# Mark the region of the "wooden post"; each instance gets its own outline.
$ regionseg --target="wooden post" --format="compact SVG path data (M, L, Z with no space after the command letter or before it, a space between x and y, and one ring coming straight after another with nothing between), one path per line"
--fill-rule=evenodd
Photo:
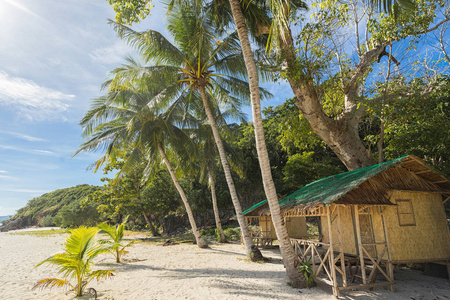
M380 210L381 218L385 235L385 240L387 248L388 260L387 264L386 262L387 274L388 274L390 278L388 279L393 282L394 282L394 266L392 262L391 249L390 245L388 228L384 219L384 208L380 206ZM395 290L395 285L393 284L388 286L388 290L392 292L396 291Z
M341 269L343 273L342 275L343 279L343 286L346 287L347 285L347 281L345 264L344 253L344 248L341 235L341 221L340 206L338 206L337 208L337 212L338 232L338 237L340 246L341 264Z
M315 256L316 246L315 244L312 244L311 259L312 267L312 271L314 275L315 277L316 275L316 269ZM450 274L449 277L450 279Z
M386 265L388 275L389 275L391 281L393 282L394 281L394 266L391 260L389 260ZM393 283L392 283L392 284L388 286L388 290L392 292L395 292L395 284Z
M363 284L366 285L367 283L365 267L364 259L364 255L362 243L360 228L359 212L359 208L358 205L355 205L355 220L356 230L358 245L360 261L360 268L361 268Z
M332 289L334 297L338 298L339 296L339 291L337 288L337 281L336 274L334 257L333 240L332 234L330 206L327 206L327 220L329 235L329 245L330 257L329 261L332 280Z

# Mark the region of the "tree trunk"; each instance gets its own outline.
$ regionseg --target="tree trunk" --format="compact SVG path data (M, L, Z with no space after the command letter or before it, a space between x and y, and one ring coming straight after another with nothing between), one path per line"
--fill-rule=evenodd
M227 160L226 155L221 137L216 123L210 107L208 101L206 92L204 87L200 87L199 90L208 120L211 127L220 158L227 182L232 200L233 205L235 209L236 215L241 231L246 251L248 258L250 258L251 250L252 244L253 246L253 241L249 231L247 223L242 213L241 203L240 202L236 190L234 182L231 175L231 171Z
M382 118L381 117L380 132L379 139L377 143L378 157L378 164L383 163L384 160L383 155L384 134L384 122Z
M218 233L219 243L226 243L228 242L224 234L221 223L219 211L217 203L217 201L215 189L215 183L214 176L211 171L210 173L209 171L209 181L211 192L213 207L214 214L216 225L216 226Z
M196 240L197 246L200 248L205 248L208 246L205 240L201 236L199 232L191 209L186 196L182 188L179 183L171 164L167 157L163 148L160 143L158 146L159 151L168 170L170 174L174 184L181 197L185 207L191 227Z
M357 83L355 82L344 87L345 97L345 108L343 113L336 120L327 116L322 107L319 97L316 92L310 79L299 71L296 63L297 59L290 28L286 28L284 38L279 38L280 44L281 56L288 66L287 78L296 98L296 105L310 124L312 131L316 134L326 143L350 171L356 169L376 164L369 151L364 146L359 136L359 124L364 111L363 105L355 101L357 94ZM375 58L382 49L379 47L365 53L352 78L356 78L365 71L371 59Z
M264 137L261 112L258 76L256 66L251 48L240 5L239 0L229 0L233 16L240 40L249 80L249 87L251 94L251 101L257 151L265 193L269 204L272 219L277 236L280 245L280 249L283 260L290 282L293 287L306 287L306 281L304 277L301 277L295 265L296 257L288 235L280 209L275 187L271 173L270 164Z
M160 235L156 229L153 225L151 221L148 217L146 213L145 212L144 210L142 213L147 224L148 224L150 232L151 232L152 236L158 236Z

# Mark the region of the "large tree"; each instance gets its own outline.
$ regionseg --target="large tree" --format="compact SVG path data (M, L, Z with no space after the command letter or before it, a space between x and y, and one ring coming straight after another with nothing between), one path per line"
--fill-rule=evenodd
M392 44L410 37L414 41L421 35L434 30L449 20L450 16L442 15L435 25L437 14L436 7L443 4L425 0L417 1L415 11L402 10L395 15L375 14L371 7L364 6L363 2L354 0L346 1L323 1L315 3L319 9L311 17L312 21L305 23L298 37L293 37L291 30L293 12L288 1L279 0L274 11L274 24L265 30L276 38L272 39L274 48L279 49L279 56L285 66L284 76L288 81L296 98L296 105L309 122L312 129L336 154L348 169L352 170L376 163L371 153L364 145L359 135L359 126L365 111L361 89L374 67L374 63L385 56L396 61L391 54ZM346 40L356 43L356 59L351 59L353 54L345 51L352 48L342 42ZM325 107L330 104L329 97L334 97L334 105L339 108L335 114L328 113ZM349 32L353 33L353 37L348 36Z

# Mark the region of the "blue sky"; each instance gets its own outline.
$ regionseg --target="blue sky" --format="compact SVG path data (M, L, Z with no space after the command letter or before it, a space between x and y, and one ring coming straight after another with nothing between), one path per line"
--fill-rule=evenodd
M96 174L85 169L100 157L102 153L82 153L71 159L72 155L83 141L81 137L82 128L77 124L89 107L90 100L102 94L100 87L109 72L124 63L124 57L136 53L118 39L111 26L107 24L107 19L113 19L115 13L105 0L0 0L0 216L12 214L29 200L50 191L82 184L101 185L102 172ZM133 28L139 30L152 29L165 33L164 8L158 1L154 0L152 14ZM403 61L427 56L427 51L437 45L435 41L419 45L418 51L404 51L408 45L400 43L395 47L394 56ZM269 101L263 102L263 106L277 105L293 95L288 83L264 85L275 97ZM354 50L355 43L351 38L345 44ZM382 71L386 69L383 61L377 68ZM401 68L410 68L410 64L402 62ZM248 107L243 110L251 117L251 111Z
M108 18L114 19L114 12L105 0L0 0L0 203L0 216L13 214L15 210L26 205L27 201L44 193L57 189L83 184L101 185L100 178L104 176L99 172L95 174L86 170L87 166L100 157L100 153L82 153L71 159L72 154L82 142L81 134L82 128L77 124L89 107L90 99L101 95L100 86L108 73L123 62L126 55L133 54L132 50L119 40L107 22ZM152 29L164 32L164 8L158 2L153 1L152 15L133 28L139 30ZM265 105L276 105L292 95L289 87L272 84L269 88L277 97ZM249 107L246 112L250 113Z

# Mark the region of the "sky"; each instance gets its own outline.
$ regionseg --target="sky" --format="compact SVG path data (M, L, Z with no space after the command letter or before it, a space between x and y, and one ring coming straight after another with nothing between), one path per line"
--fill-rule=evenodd
M101 171L94 173L86 168L100 157L102 153L83 153L71 158L83 140L81 136L82 130L78 123L89 107L90 100L103 94L100 87L110 71L124 63L126 55L134 55L135 51L119 40L111 26L107 24L107 19L114 19L115 13L105 0L0 0L0 216L11 215L19 208L25 206L28 200L54 190L82 184L101 185L100 178L104 177ZM133 28L140 31L151 29L165 33L164 8L158 1L153 1L154 6L150 16ZM285 84L274 84L267 87L276 97L262 104L265 106L281 104L285 99L292 96L291 89ZM244 108L251 119L251 108Z

